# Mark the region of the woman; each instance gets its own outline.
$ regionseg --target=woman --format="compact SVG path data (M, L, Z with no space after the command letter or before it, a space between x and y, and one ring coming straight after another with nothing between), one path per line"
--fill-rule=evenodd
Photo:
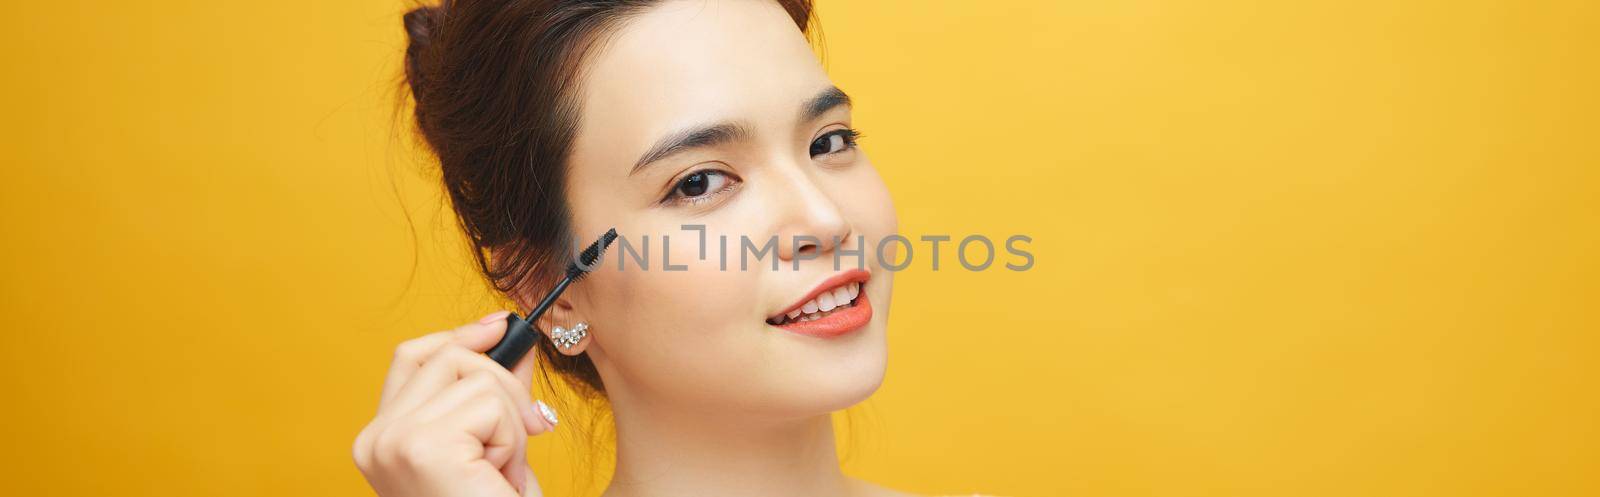
M505 332L505 312L401 344L386 380L378 413L355 441L354 459L381 495L540 495L524 455L525 438L554 429L558 419L546 404L529 398L533 370L540 366L611 405L617 438L615 475L604 495L615 497L661 495L866 496L905 495L840 473L829 413L865 400L883 380L892 274L881 266L872 243L896 232L896 217L886 188L855 140L849 98L831 83L806 41L812 6L805 0L545 1L462 1L417 9L404 17L411 38L406 71L420 134L440 159L445 187L487 279L528 310L564 269L573 244L615 227L635 252L645 248L644 268L613 247L604 264L568 290L537 324L540 331L583 326L589 331L568 348L545 340L509 373L482 355ZM760 248L776 238L774 250L752 259L739 242Z

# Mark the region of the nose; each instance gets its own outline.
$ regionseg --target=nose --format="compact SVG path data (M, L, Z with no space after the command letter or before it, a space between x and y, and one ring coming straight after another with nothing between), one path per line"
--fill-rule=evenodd
M818 258L837 249L839 245L849 239L852 231L850 223L835 197L801 168L785 168L786 173L780 189L783 193L777 206L779 223L776 232L778 236L778 253L781 260L788 262L798 258Z

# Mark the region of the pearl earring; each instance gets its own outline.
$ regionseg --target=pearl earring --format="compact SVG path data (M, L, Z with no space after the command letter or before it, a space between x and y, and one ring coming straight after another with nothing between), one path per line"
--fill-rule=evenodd
M583 339L587 334L588 327L586 323L580 322L570 329L566 329L560 326L556 326L552 331L552 339L555 344L563 349L569 349Z

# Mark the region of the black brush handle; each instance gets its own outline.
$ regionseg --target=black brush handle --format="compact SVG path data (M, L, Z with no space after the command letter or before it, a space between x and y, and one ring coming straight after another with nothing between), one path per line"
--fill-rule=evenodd
M509 370L517 364L535 344L541 333L531 324L539 319L573 281L574 277L570 276L562 279L552 291L530 312L529 316L525 319L512 312L507 318L507 330L501 341L487 352L490 358Z
M525 320L513 311L506 319L507 323L507 330L501 341L488 351L487 355L493 360L508 370L512 368L532 349L539 337L539 332L534 329L530 320Z

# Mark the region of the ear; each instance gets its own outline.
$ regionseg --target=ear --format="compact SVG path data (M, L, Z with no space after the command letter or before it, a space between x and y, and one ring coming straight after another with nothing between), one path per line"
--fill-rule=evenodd
M580 313L575 308L571 299L564 292L537 322L538 327L553 343L556 337L555 332L556 325L566 329L572 329L580 323L585 323ZM593 337L585 336L570 348L556 347L556 350L564 355L575 356L583 353L591 342ZM593 328L591 326L587 331L590 336L593 332Z

